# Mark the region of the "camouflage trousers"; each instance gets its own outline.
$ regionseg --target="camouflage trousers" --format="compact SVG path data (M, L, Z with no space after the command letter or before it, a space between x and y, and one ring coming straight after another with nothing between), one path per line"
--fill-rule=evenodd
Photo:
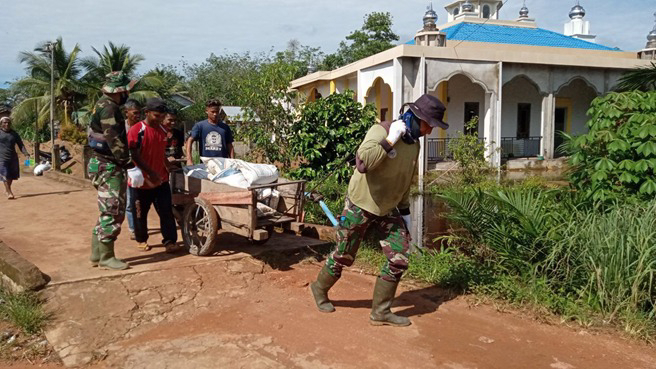
M362 240L370 227L374 226L381 234L386 236L385 240L380 241L382 250L387 260L380 273L382 279L392 282L400 281L402 274L408 267L409 248L411 239L404 222L400 215L377 216L362 209L353 204L347 199L337 232L337 244L335 249L330 255L326 263L326 267L333 276L340 277L343 268L352 265Z
M93 234L96 235L101 242L105 243L114 242L120 233L121 227L125 217L126 203L127 175L124 169L112 163L101 162L96 158L91 158L88 167L88 172L91 177L94 186L98 192L98 199L97 201L100 215L96 224L93 230Z

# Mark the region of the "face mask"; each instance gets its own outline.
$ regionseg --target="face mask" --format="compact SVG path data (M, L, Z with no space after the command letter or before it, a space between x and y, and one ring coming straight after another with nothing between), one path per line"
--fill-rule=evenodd
M407 128L407 132L402 138L403 141L408 144L413 144L418 141L421 135L420 129L421 125L420 121L411 110L406 111L400 118L405 122Z

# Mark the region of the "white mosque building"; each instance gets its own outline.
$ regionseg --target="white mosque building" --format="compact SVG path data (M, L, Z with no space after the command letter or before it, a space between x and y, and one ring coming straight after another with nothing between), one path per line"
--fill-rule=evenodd
M647 66L656 58L656 28L649 34L646 48L638 52L628 52L596 43L583 7L577 2L571 10L563 34L539 28L526 6L521 9L517 18L510 20L499 19L503 0L457 0L445 6L448 16L446 25L436 26L437 16L431 5L423 18L423 28L417 32L414 40L332 71L319 71L293 81L291 85L310 100L348 89L355 91L358 102L375 105L381 120L394 119L403 103L413 101L426 92L439 97L447 107L446 121L450 124L449 130L435 129L430 136L422 139L420 170L422 174L434 163L449 159L448 141L474 116L479 116L479 126L473 129L487 144L490 164L497 167L508 159L537 157L551 159L558 155L556 148L562 143L558 131L574 134L586 133L587 112L592 99L614 90L623 72L633 68Z

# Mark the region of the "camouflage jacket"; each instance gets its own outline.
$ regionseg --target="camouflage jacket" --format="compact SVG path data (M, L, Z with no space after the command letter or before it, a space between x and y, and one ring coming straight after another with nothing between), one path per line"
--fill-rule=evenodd
M97 102L92 113L90 127L93 132L102 134L108 145L111 153L107 152L106 153L95 151L94 154L100 161L108 161L117 164L122 167L127 167L130 162L130 156L127 141L127 137L124 117L123 116L119 105L107 96L103 96Z

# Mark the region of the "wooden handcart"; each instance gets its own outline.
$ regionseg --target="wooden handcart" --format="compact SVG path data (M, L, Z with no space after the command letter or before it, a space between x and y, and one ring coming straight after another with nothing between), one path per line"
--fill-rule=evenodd
M174 213L182 230L182 234L185 246L192 255L204 256L213 254L215 250L217 233L220 229L246 237L254 243L262 244L269 240L274 232L275 227L290 228L292 223L302 221L304 202L305 181L291 181L281 178L275 183L250 187L245 189L217 183L207 180L185 176L181 171L174 171L170 175ZM257 206L258 191L267 188L276 189L280 194L276 210L278 214L258 217Z

